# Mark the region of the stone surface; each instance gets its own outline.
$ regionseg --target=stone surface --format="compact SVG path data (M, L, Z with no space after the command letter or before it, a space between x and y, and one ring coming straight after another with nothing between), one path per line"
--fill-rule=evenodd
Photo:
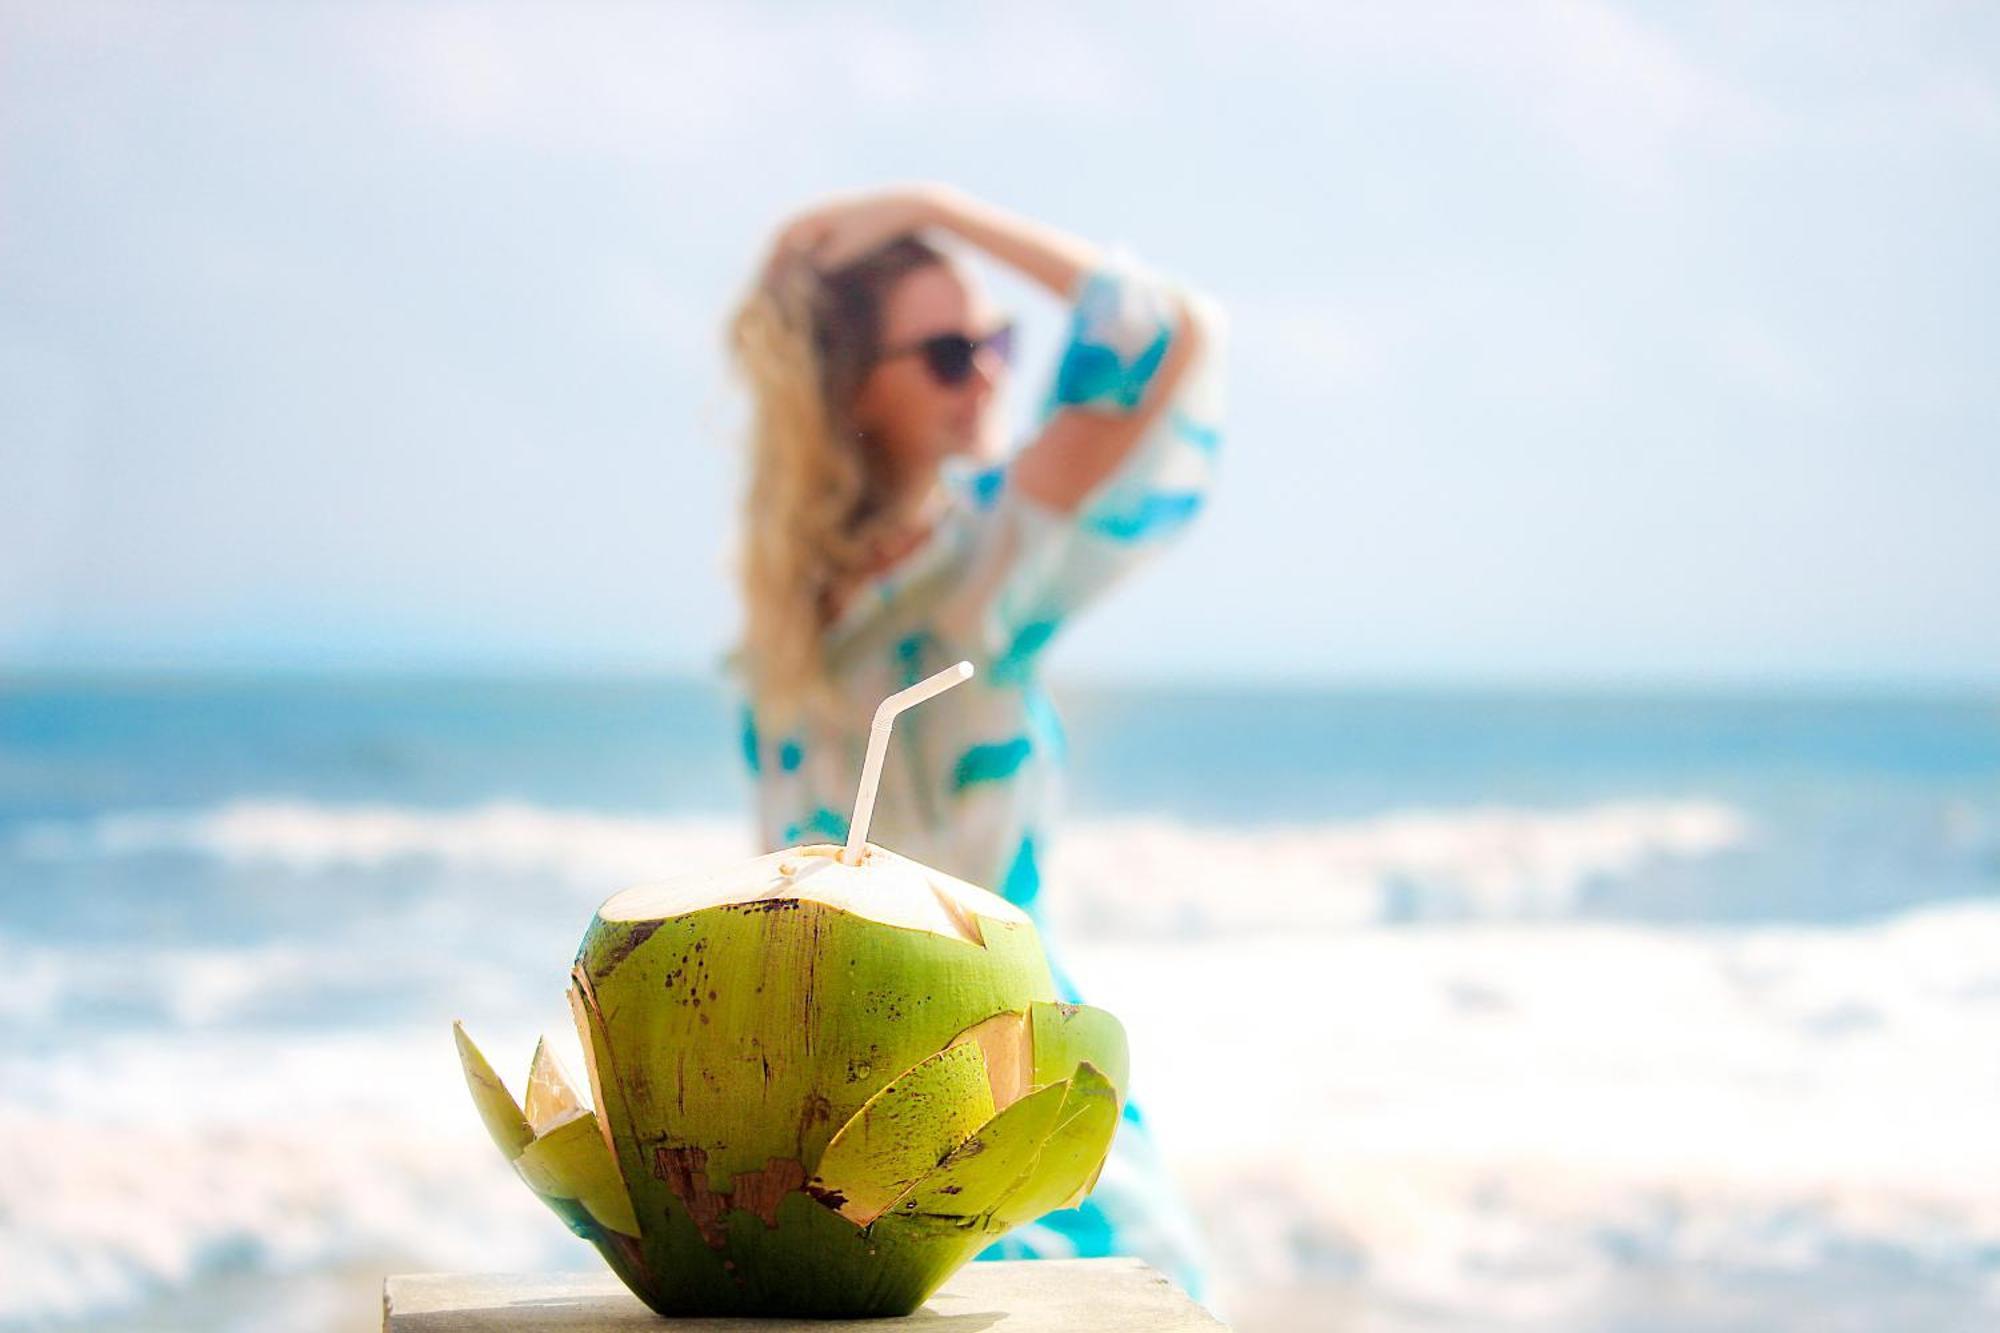
M922 1330L928 1333L983 1333L987 1330L1054 1333L1117 1333L1122 1330L1211 1332L1226 1328L1158 1272L1138 1259L980 1262L966 1265L919 1311L898 1319L841 1321L692 1318L665 1320L648 1310L608 1272L520 1274L426 1274L390 1276L383 1287L385 1333L471 1333L475 1330L514 1333L613 1333L625 1330L797 1330L825 1332L829 1327Z

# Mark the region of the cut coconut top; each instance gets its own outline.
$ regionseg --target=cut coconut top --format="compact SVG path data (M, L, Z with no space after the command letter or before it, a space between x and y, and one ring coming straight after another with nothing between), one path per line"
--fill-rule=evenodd
M611 897L597 913L607 923L657 920L720 906L776 899L815 901L885 925L924 930L983 946L978 920L982 918L1012 924L1028 924L1026 914L996 894L870 843L858 866L840 860L841 846L819 843L772 853L735 866L685 875L664 882L634 887Z

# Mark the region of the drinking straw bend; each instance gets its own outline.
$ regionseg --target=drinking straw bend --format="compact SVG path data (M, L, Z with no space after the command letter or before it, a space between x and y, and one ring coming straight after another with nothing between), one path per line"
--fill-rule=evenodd
M858 866L861 862L891 728L897 715L969 679L975 672L970 661L961 661L887 698L878 707L874 716L846 844L839 858L845 864Z

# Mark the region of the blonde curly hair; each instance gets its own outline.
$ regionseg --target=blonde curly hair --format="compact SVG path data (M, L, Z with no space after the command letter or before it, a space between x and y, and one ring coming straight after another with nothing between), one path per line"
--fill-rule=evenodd
M837 706L822 641L836 595L865 571L885 481L881 456L852 419L851 407L880 350L883 306L894 285L912 271L946 261L942 252L915 235L898 238L837 270L822 275L799 259L775 261L738 308L728 326L728 351L750 395L748 482L743 501L738 573L745 616L739 657L756 709L772 728L786 728L805 717L824 714Z

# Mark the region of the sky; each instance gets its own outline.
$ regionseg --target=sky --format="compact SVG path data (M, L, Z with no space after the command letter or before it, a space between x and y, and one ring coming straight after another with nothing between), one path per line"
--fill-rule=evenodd
M0 670L710 671L732 637L737 421L717 330L776 221L829 190L936 179L1134 254L1215 296L1231 317L1225 472L1204 521L1072 630L1054 664L1076 676L1229 681L1992 685L2000 671L2000 10L1980 5L1492 3L1379 5L102 4L0 5ZM1004 273L991 279L1028 334L1012 399L1025 408L1044 384L1061 313Z

